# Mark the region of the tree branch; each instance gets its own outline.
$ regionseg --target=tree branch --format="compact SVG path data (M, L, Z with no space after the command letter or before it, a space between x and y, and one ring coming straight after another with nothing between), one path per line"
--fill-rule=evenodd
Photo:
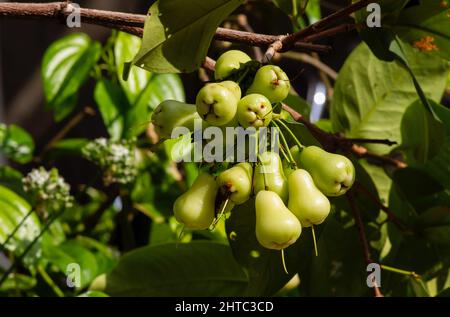
M338 20L355 12L361 9L371 3L375 2L379 2L381 0L361 0L333 13L326 17L316 22L301 30L286 37L283 41L283 49L286 50L290 49L294 44L296 42L312 34L317 33Z
M359 158L371 158L383 164L387 164L399 168L403 168L407 167L407 164L399 160L386 156L382 156L368 151L366 147L354 144L351 140L341 136L325 132L313 124L293 109L287 105L283 103L283 109L290 113L294 120L305 125L311 133L322 145L327 151L335 152L338 148L345 152L349 152L355 155Z
M365 233L364 226L361 216L356 203L353 196L353 194L351 191L346 194L347 198L354 217L363 251L364 258L367 265L373 263L370 253L370 249L368 241ZM374 285L374 293L375 297L383 297L382 293L377 285Z
M69 15L75 12L76 8L69 3L63 2L51 2L49 3L0 3L0 16L12 18L41 19L58 20L64 24ZM81 18L81 22L108 27L142 37L146 15L109 11L86 8L80 8L79 14ZM244 44L261 47L265 47L270 45L279 39L279 36L254 33L228 29L224 28L218 28L213 39ZM301 51L308 51L327 52L331 51L331 47L327 46L301 42L293 43L292 48Z

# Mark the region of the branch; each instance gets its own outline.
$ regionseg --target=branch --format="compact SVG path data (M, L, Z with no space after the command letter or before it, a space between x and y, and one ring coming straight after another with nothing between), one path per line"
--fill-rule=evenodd
M294 44L294 43L312 34L317 33L322 30L326 27L332 24L341 18L345 17L361 9L371 3L375 2L379 2L381 0L361 0L333 13L326 17L312 24L296 33L294 33L286 37L283 41L283 49L290 49Z
M383 164L391 165L397 168L403 168L407 167L407 164L399 160L386 156L382 156L368 151L366 147L354 144L351 140L341 136L325 132L313 124L296 111L287 105L283 103L283 109L290 113L294 120L305 125L311 133L322 145L328 151L334 152L338 149L341 149L346 152L349 152L355 155L359 158L371 158Z
M392 141L388 139L374 139L356 138L350 138L346 139L354 143L366 143L379 144L383 144L391 146L394 145L399 144L395 141Z
M353 196L353 194L350 190L346 195L355 220L358 231L359 236L363 251L364 258L367 265L373 263L373 261L371 258L369 245L364 229L364 225L359 211ZM374 291L375 297L383 297L382 293L377 285L374 285Z
M283 57L288 58L309 64L315 67L326 74L331 78L336 81L338 75L337 72L327 65L321 61L305 53L290 52L286 52L281 55Z
M0 3L0 16L4 17L34 19L43 19L58 20L64 23L69 15L75 12L76 8L69 3L63 2L52 2L50 3ZM146 15L126 13L85 8L80 8L79 14L82 22L112 28L142 37ZM213 39L244 44L261 47L265 47L270 45L279 39L280 36L253 33L222 28L218 28ZM298 42L293 44L291 48L302 51L307 51L328 52L332 50L330 46Z

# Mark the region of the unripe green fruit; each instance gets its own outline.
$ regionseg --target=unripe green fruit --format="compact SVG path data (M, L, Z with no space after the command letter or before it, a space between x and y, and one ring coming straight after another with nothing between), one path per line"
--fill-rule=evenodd
M239 101L237 111L237 118L241 126L245 127L243 128L253 127L257 129L261 127L267 127L270 123L272 119L272 106L269 100L265 96L258 94L252 94L246 96Z
M215 201L218 189L217 183L213 176L205 173L199 175L190 188L175 201L173 209L175 217L178 222L182 223L189 229L201 230L209 228L215 217Z
M284 174L281 159L277 153L273 152L265 152L259 156L260 162L255 168L253 185L254 187L254 193L256 194L261 191L267 190L272 191L279 195L283 201L287 202L288 198L288 185L287 180Z
M255 76L254 80L252 84L247 91L247 94L251 94L256 93L261 94L265 96L269 99L271 103L275 103L283 101L288 95L290 90L290 82L288 77L284 71L280 67L273 65L267 65L260 68L257 72Z
M223 172L218 176L217 181L221 191L225 195L230 195L229 197L232 202L237 205L244 203L249 199L252 192L252 176L253 172L251 164L247 163L239 163L233 167Z
M255 200L256 214L256 224L255 231L258 242L264 247L269 249L282 250L295 243L301 234L302 228L299 221L289 210L285 205L280 197L276 193L269 191L260 191L257 195Z
M237 104L238 100L236 97L236 91L231 91L228 87L230 84L223 85L222 83L212 83L204 86L199 92L196 99L197 112L205 121L212 125L219 126L223 126L230 123L235 117L237 109Z
M320 224L324 221L329 214L331 206L327 197L316 187L310 174L305 170L299 169L292 172L288 179L289 191L289 200L288 207L291 212L300 220L302 227L308 227Z
M340 196L346 193L352 186L355 180L355 170L351 161L344 156L336 154L330 153L316 146L309 146L300 151L296 159L299 165L310 173L316 186L327 196Z
M239 69L241 65L246 63L250 61L251 59L247 54L241 51L237 50L231 50L222 54L218 59L215 66L215 79L220 80L230 76L233 71Z
M232 92L238 102L241 98L241 94L242 95L240 86L235 82L233 81L224 81L219 83L230 91Z
M197 120L201 120L201 119L196 110L196 106L173 100L168 100L161 102L154 111L152 115L152 122L155 128L156 133L162 138L166 139L171 137L172 132L174 128L179 127L185 127L192 131L194 130L194 121Z

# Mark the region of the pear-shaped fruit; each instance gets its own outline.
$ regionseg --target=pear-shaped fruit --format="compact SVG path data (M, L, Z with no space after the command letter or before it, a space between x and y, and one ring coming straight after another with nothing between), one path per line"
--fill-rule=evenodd
M273 65L267 65L260 68L257 72L254 79L252 84L248 90L247 89L247 94L251 94L255 93L264 95L269 99L271 103L275 103L283 101L288 95L290 90L290 82L288 77L284 71L280 67Z
M268 126L272 119L273 114L272 111L272 106L269 100L264 96L260 94L250 94L241 99L238 104L237 111L237 118L241 126L245 127L243 128L253 127L257 129L261 127Z
M219 83L230 91L232 92L238 102L241 98L242 94L240 86L235 82L233 81L224 81Z
M201 120L201 119L197 112L195 105L188 104L181 102L173 100L166 100L157 106L152 115L152 122L155 127L156 133L162 138L166 139L171 138L171 135L174 128L179 127L185 127L192 131L194 130L194 124L195 120Z
M288 179L289 191L289 199L288 208L300 221L303 227L308 227L320 224L324 221L329 214L331 206L327 197L316 187L310 174L306 170L298 169L291 173Z
M231 75L232 72L240 68L241 64L244 64L250 61L251 59L247 54L241 51L237 50L231 50L222 54L218 59L215 66L215 80L221 80Z
M238 99L236 98L238 94L235 90L233 91L229 89L230 85L229 83L224 85L221 83L211 83L204 86L199 92L196 99L197 112L205 121L212 125L219 126L223 126L228 124L235 119L237 108Z
M221 191L225 196L229 195L229 199L235 204L237 205L241 204L245 202L249 199L252 192L252 176L253 172L251 164L243 162L245 163L240 163L229 169L223 172L218 176L217 181Z
M255 200L256 214L256 224L255 231L258 242L265 248L279 250L284 249L297 241L301 233L302 229L300 222L289 210L285 205L281 199L276 193L269 191L260 191L257 195Z
M259 156L259 164L255 167L253 186L254 184L254 193L256 194L260 191L267 190L272 191L279 195L283 201L287 202L288 196L288 183L283 171L282 162L280 157L277 153L273 152L265 152Z
M215 217L215 201L218 189L217 183L214 177L206 173L204 173L199 175L190 188L185 193L178 197L174 204L173 208L175 217L177 221L184 224L186 228L199 230L208 229Z
M355 170L351 161L344 156L328 152L316 146L310 146L302 149L298 155L298 166L308 171L311 175L316 186L327 196L340 196L346 193L352 186L355 180Z

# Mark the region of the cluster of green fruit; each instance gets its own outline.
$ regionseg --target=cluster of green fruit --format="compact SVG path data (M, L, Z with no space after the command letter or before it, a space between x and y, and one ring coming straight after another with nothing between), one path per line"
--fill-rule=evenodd
M241 162L224 171L214 174L207 172L202 172L187 191L176 200L173 208L176 219L188 229L201 230L211 228L223 214L231 211L235 205L241 205L255 195L256 225L255 230L258 241L265 248L282 250L297 241L303 228L321 224L329 214L331 206L327 196L341 196L353 185L355 177L354 166L348 158L337 154L330 153L316 146L305 147L298 142L291 148L285 141L283 151L285 161L274 151L266 151L259 155L257 163ZM278 124L288 127L273 113L273 105L282 102L289 94L290 84L287 75L277 66L267 65L258 68L243 98L241 96L240 80L234 81L228 80L206 84L199 92L196 99L196 105L179 104L172 101L163 102L156 110L152 119L158 133L164 138L170 137L170 129L181 126L193 129L193 119L201 119L209 125L220 127L238 126L259 128L274 125L284 138ZM216 80L229 79L251 61L249 56L239 51L228 51L217 60L215 76Z
M258 69L250 86L246 90L246 95L242 98L242 93L240 85L240 81L224 80L229 78L245 64L251 62L251 58L242 51L232 50L221 55L216 64L215 71L215 78L217 82L206 84L199 92L196 99L196 106L171 100L167 100L160 104L155 110L152 117L152 122L157 133L163 138L170 138L174 127L185 127L193 131L195 119L203 120L205 125L215 126L220 128L241 126L244 128L253 127L257 129L261 127L268 127L274 116L272 105L282 101L288 96L290 89L289 78L282 69L274 65L265 65Z
M283 168L282 160L276 152L264 152L256 165L246 162L239 163L221 173L216 177L208 173L201 173L193 184L191 188L179 197L174 204L174 212L176 219L190 229L208 229L217 217L216 205L222 205L222 213L231 211L235 205L243 204L255 194L256 224L256 237L262 246L269 249L282 250L297 241L303 228L321 224L326 218L330 211L330 203L327 196L339 196L345 194L352 185L355 177L354 167L350 160L343 156L327 152L317 146L311 146L300 149L297 145L291 148L291 154L295 157L296 165L303 169L287 167Z

